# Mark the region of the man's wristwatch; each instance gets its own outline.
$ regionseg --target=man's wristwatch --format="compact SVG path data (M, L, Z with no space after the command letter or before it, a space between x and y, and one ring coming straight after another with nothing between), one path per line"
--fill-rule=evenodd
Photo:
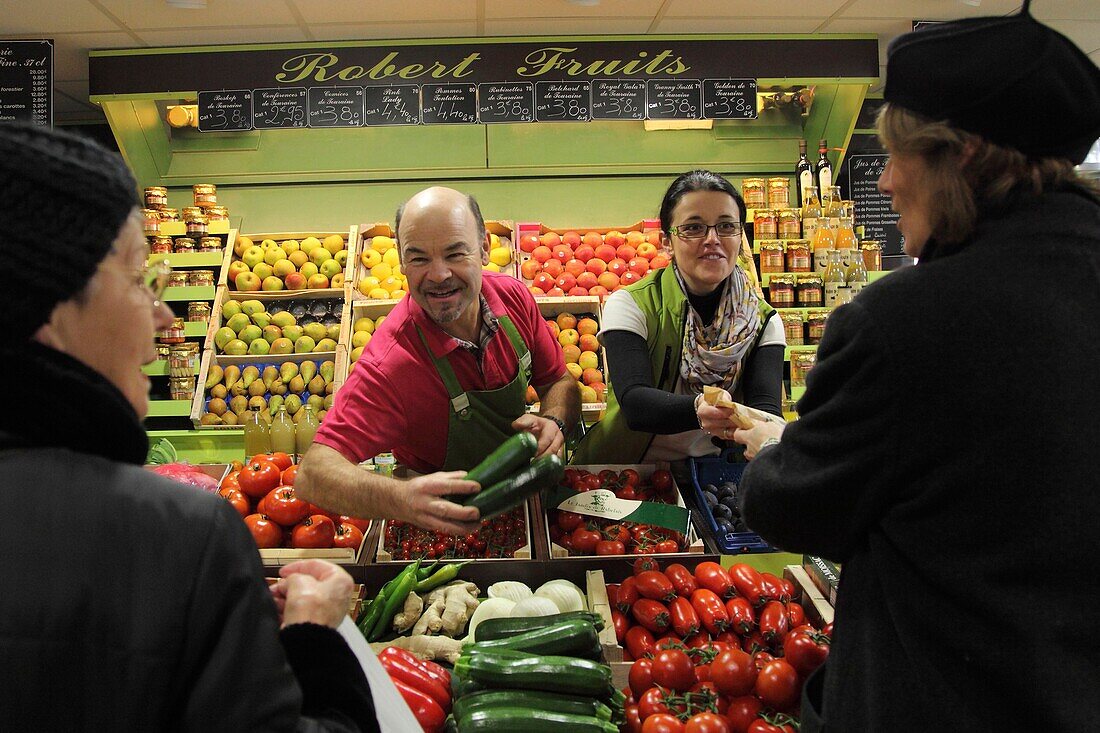
M559 428L563 435L564 435L566 431L566 427L564 421L557 417L550 415L543 415L541 416L555 423Z

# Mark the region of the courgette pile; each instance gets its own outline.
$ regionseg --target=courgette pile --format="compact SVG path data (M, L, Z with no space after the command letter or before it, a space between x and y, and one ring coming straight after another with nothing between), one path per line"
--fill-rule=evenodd
M537 440L531 433L524 431L510 437L465 476L466 480L478 481L482 488L478 493L457 498L456 502L465 506L476 506L479 510L481 519L491 518L521 504L530 496L556 484L564 475L564 464L558 455L548 455L532 462L537 450Z
M610 667L592 659L599 656L598 617L581 611L534 618L487 620L478 627L476 635L479 640L467 646L457 661L452 675L453 709L449 727L459 733L490 731L497 733L536 733L546 730L561 733L561 726L568 726L578 733L616 733L622 719L624 696L612 686Z

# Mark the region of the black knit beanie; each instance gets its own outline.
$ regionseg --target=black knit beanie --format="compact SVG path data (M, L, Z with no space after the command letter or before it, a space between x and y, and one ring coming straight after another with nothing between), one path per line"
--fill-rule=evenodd
M120 156L89 140L47 128L22 124L0 124L0 228L4 233L0 249L7 261L4 294L7 312L5 320L15 338L27 339L48 321L55 306L81 292L109 251L131 211L138 205L136 182Z

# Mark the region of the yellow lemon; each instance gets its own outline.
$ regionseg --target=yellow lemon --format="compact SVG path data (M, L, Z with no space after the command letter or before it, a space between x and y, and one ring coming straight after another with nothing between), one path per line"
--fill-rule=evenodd
M406 290L397 290L390 293L391 298L399 300L405 296L407 292Z
M372 238L370 248L380 253L384 253L394 248L396 243L391 237L378 235Z
M502 267L508 265L512 260L512 251L510 248L502 247L496 247L491 250L489 256L490 262Z
M392 275L392 268L390 265L383 262L376 265L370 268L370 274L380 280L384 280Z
M373 289L368 293L368 297L372 299L377 299L381 300L390 299L390 293L383 288L379 287Z
M352 334L351 342L354 349L365 346L371 339L371 333L365 331L357 331Z
M391 248L383 253L382 258L382 262L394 267L399 266L399 258L397 250Z
M361 317L354 322L353 328L353 332L361 332L372 333L375 329L375 323L370 317Z
M491 248L495 248L499 246L500 241L498 236L494 233L490 233L490 240Z
M366 249L361 254L361 262L367 269L372 268L382 262L382 255L378 252L372 249Z
M501 272L501 268L497 264L493 262L489 262L489 263L483 266L483 270L486 270L496 272Z

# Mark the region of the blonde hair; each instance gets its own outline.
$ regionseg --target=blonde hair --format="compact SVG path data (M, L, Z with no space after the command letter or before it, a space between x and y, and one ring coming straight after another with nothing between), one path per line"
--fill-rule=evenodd
M877 123L879 138L890 153L920 156L926 170L920 184L928 201L935 202L929 209L933 239L939 247L958 250L972 234L979 217L1004 211L1021 197L1035 197L1051 191L1075 188L1100 201L1100 190L1077 174L1071 160L1051 158L1029 158L1020 151L995 144L978 135L954 127L945 121L933 121L903 108L888 104L880 110Z

